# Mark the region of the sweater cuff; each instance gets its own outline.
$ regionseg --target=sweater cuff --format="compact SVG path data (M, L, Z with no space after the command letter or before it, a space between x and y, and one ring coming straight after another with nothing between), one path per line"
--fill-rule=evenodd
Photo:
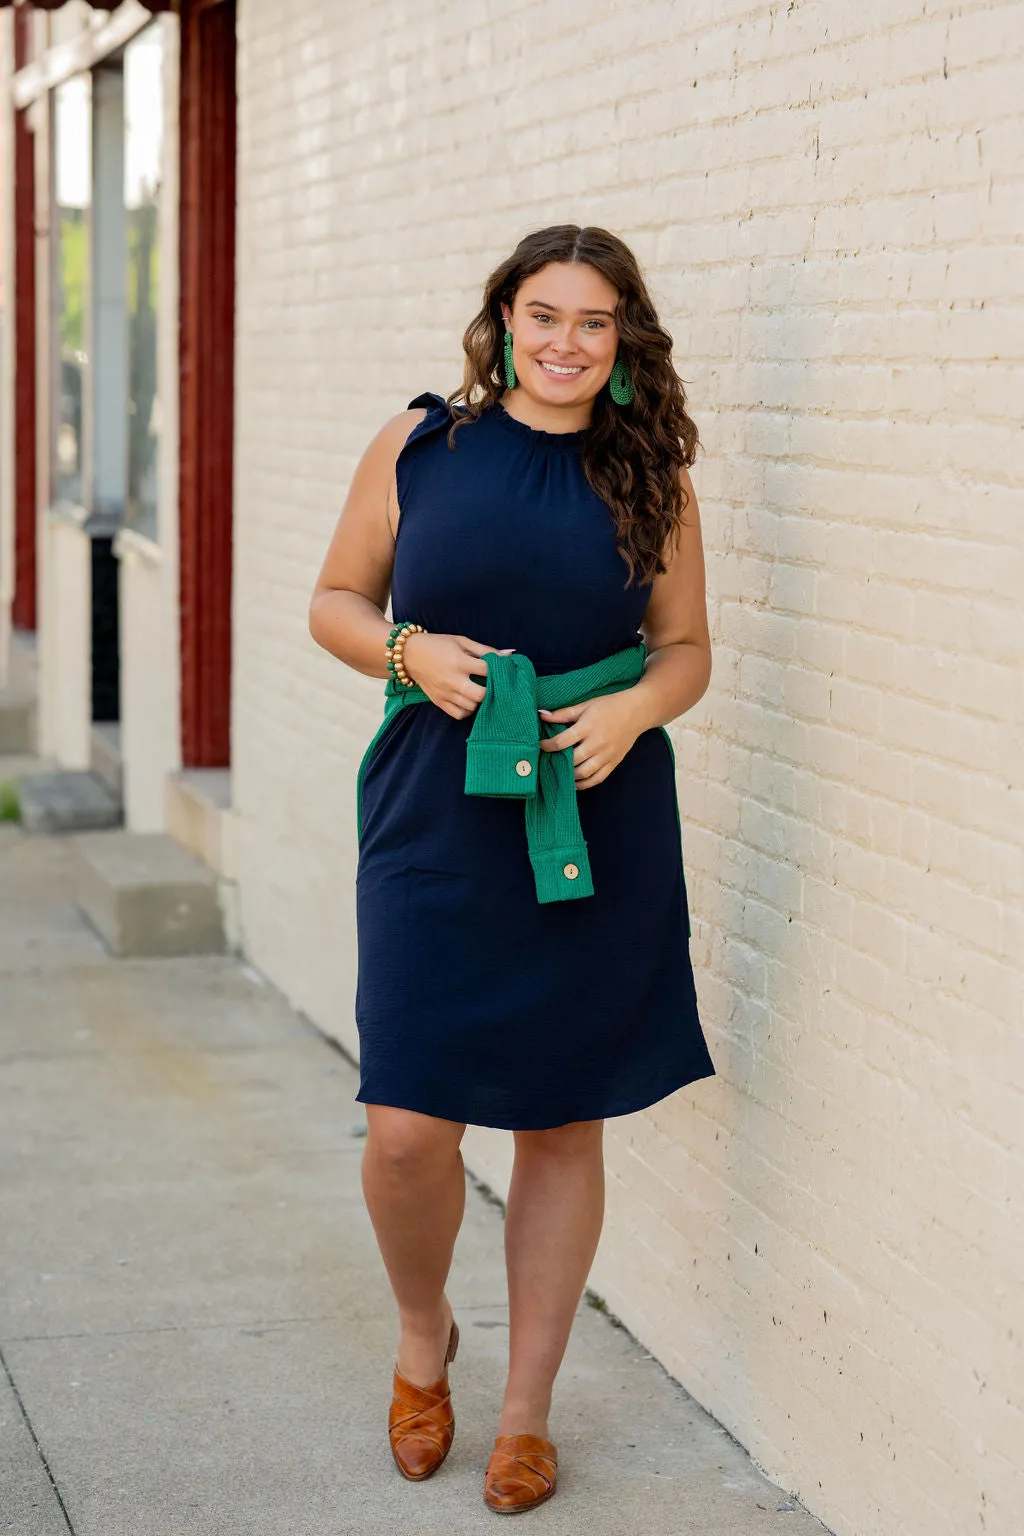
M529 742L467 742L464 793L471 794L526 799L536 794L539 753L539 740Z
M551 848L533 850L530 855L539 903L574 899L593 895L594 891L586 843L573 843Z

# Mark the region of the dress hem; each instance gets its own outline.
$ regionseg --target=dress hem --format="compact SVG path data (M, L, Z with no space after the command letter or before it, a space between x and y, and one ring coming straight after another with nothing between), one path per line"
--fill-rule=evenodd
M355 1102L377 1104L387 1107L399 1108L460 1124L482 1128L516 1131L556 1129L564 1125L593 1120L602 1120L618 1118L647 1109L693 1083L718 1075L713 1065L649 1097L603 1110L599 1113L579 1113L555 1120L548 1118L530 1121L518 1120L514 1125L506 1119L475 1119L457 1115L439 1113L436 1109L427 1109L420 1103L409 1102L403 1094L386 1098L365 1096L362 1087L355 1096Z

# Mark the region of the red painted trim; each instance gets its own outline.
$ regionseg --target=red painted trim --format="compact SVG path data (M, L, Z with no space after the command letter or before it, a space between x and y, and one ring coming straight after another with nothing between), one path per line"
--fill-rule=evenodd
M15 547L12 622L18 628L35 631L37 620L37 575L36 552L37 520L35 201L34 137L28 125L26 110L18 110L13 117L14 183L14 239L13 282L14 331L14 524ZM14 15L14 68L21 68L31 60L31 9L19 6Z
M181 18L180 124L181 164L180 246L180 521L181 721L183 766L226 767L230 760L231 623L234 354L235 182L235 1L184 0Z

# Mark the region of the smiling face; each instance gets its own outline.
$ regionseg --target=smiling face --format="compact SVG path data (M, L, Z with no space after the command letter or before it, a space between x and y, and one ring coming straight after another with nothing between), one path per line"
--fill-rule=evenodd
M502 303L505 326L513 332L513 361L518 385L542 406L580 406L593 399L611 374L619 343L614 314L619 292L595 268L583 263L550 263L524 281L515 295L513 309Z

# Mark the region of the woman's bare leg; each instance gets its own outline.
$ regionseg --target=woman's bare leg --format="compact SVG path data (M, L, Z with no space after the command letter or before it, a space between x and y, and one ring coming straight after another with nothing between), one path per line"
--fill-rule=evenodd
M548 1436L548 1417L554 1380L564 1355L576 1309L596 1252L604 1215L603 1121L586 1121L545 1131L515 1132L515 1160L506 1210L505 1246L510 1312L509 1372L499 1433Z
M397 1361L399 1372L417 1386L431 1386L442 1377L452 1315L444 1290L464 1209L465 1173L460 1147L465 1125L393 1107L367 1105L368 1134L362 1161L362 1183L367 1206L398 1306L401 1330Z

